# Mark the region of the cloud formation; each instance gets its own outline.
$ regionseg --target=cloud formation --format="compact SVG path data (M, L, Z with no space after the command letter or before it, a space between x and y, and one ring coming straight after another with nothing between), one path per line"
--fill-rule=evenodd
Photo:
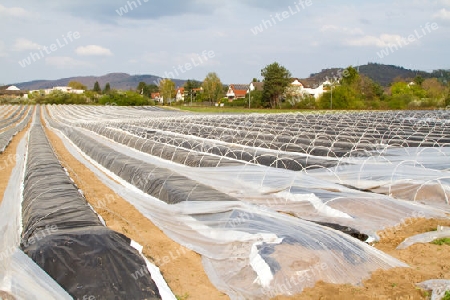
M346 44L352 46L374 46L379 48L383 48L395 43L402 38L400 35L390 34L383 34L379 36L366 35L358 38L355 38L346 40Z
M76 1L32 0L1 0L0 15L3 30L0 45L0 69L8 71L0 73L0 82L17 82L45 78L52 79L74 76L101 75L112 72L161 75L193 60L197 61L197 55L205 51L214 51L215 57L180 75L180 79L192 79L203 80L208 72L216 72L224 83L247 82L255 77L260 79L261 69L275 61L285 66L296 77L305 77L322 69L375 62L392 64L415 69L449 68L448 55L450 28L447 21L450 10L450 0L398 0L362 1L357 4L351 0L311 0L312 4L294 15L288 8L302 7L298 0L235 0L221 1L199 0L80 0ZM414 47L405 47L380 61L376 53L402 37L406 38L417 30L423 36L422 27L429 22L439 23L439 29L426 36L426 41L415 43ZM38 59L24 69L17 65L31 53L36 53L48 59ZM39 48L40 44L50 48L54 43L58 52L50 54ZM81 38L73 41L68 38L68 32L78 32ZM288 12L289 17L280 22L277 13ZM257 26L263 26L263 31L256 35L251 32Z
M439 12L434 15L434 18L446 21L450 21L450 10L445 9L447 8L442 8Z
M29 13L24 9L20 7L6 7L0 4L0 16L19 17L25 17L30 16L30 13Z
M78 47L75 51L78 55L85 56L111 56L113 55L110 49L108 49L98 45L88 45L86 46L82 46Z
M30 40L23 38L17 38L15 42L13 48L14 51L23 51L34 50L38 50L43 47L42 46Z

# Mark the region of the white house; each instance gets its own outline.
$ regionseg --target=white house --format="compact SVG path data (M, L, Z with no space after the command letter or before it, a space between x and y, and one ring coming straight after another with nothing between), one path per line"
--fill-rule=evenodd
M154 101L162 104L164 101L163 96L158 92L156 93L151 93L151 99L154 100Z
M294 77L291 83L291 87L294 89L294 93L300 93L306 95L310 95L317 99L327 90L327 88L330 84L327 80L319 85L316 85L309 83L304 80L300 81L299 79L295 78Z
M76 89L70 88L72 87L64 86L57 86L50 90L50 92L57 90L61 91L65 93L79 94L83 94L84 92L84 90Z
M184 87L181 87L177 89L176 98L175 96L176 100L177 101L184 101L185 96L184 91Z
M5 90L10 91L20 91L20 89L18 87L14 86L10 86Z
M74 89L70 87L66 86L56 86L58 87L54 87L51 89L45 89L41 91L45 92L43 93L47 95L53 92L54 91L60 91L64 93L81 94L85 93L84 92L84 90ZM38 93L42 90L31 90L30 93L38 92Z

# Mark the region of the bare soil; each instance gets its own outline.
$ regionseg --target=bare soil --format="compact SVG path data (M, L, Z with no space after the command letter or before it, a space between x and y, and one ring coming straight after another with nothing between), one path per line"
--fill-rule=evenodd
M226 295L216 289L210 282L203 268L200 255L179 245L168 237L157 227L134 207L107 187L87 168L69 153L60 139L54 132L46 128L46 133L59 159L77 185L84 193L87 200L105 220L108 227L124 234L144 246L143 254L161 268L162 273L172 291L181 299L229 299ZM402 225L387 229L379 233L381 240L373 246L408 264L411 268L396 268L385 271L379 270L373 273L361 286L341 285L319 282L314 287L305 289L302 294L291 296L278 296L273 299L399 299L429 299L430 293L417 288L414 284L430 279L450 279L450 246L446 245L422 244L417 244L402 250L395 249L405 238L424 232L435 230L438 225L450 226L450 219L440 220L419 218L406 220ZM28 127L15 136L3 154L0 154L0 203L13 168L15 164L15 156L17 145L27 131ZM8 295L0 293L1 297L8 299Z
M450 246L446 245L441 246L428 243L424 244L416 244L401 250L396 250L396 247L406 238L418 234L434 230L436 229L438 225L450 226L450 219L443 220L427 219L407 219L402 225L387 229L378 233L382 237L375 247L400 260L408 264L411 268L394 268L386 271L380 270L373 273L371 277L363 282L363 286L357 287L350 285L340 285L321 282L317 283L314 288L306 288L301 294L292 296L280 296L273 298L278 300L285 299L320 299L325 300L330 299L394 299L398 300L407 299L430 299L430 293L417 288L415 284L430 279L450 279Z

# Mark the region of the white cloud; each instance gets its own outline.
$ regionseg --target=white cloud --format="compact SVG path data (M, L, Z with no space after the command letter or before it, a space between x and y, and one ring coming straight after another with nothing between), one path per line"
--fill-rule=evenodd
M383 34L378 37L369 35L368 35L358 38L350 39L346 40L345 44L352 46L375 46L381 48L387 47L391 44L394 44L398 42L402 37L398 35Z
M82 46L78 47L75 51L78 55L87 56L109 56L113 55L111 51L109 49L96 45L89 45L87 46Z
M0 15L3 15L15 17L25 17L31 15L26 10L20 7L12 7L8 8L0 4Z
M336 31L340 29L335 25L323 25L320 30L321 31L323 32L328 31Z
M38 50L43 47L42 46L27 39L23 38L17 38L14 44L13 49L15 51Z
M45 58L45 61L47 65L53 66L59 69L70 69L82 67L90 67L91 65L85 62L73 59L72 57L60 56L55 56L53 57L49 57Z
M450 0L441 0L440 2L442 5L449 6L450 8Z
M325 32L330 31L338 32L350 35L363 35L364 33L362 29L358 28L339 27L335 25L323 25L320 30L321 32Z
M447 8L442 8L440 11L433 16L434 18L443 20L450 21L450 10L445 9ZM450 3L450 0L449 1Z

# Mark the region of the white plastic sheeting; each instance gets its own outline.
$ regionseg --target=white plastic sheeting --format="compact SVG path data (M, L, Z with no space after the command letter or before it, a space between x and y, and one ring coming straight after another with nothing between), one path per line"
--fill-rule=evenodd
M443 210L353 188L329 181L326 177L333 173L325 168L310 169L306 172L297 172L260 165L246 161L232 166L208 168L194 168L140 152L131 145L103 137L86 129L76 129L72 126L89 128L110 122L109 113L119 118L120 108L109 108L102 114L96 107L90 114L86 108L70 107L49 107L52 116L65 122L50 123L63 131L56 131L63 139L70 152L93 171L106 184L131 203L173 239L202 255L205 268L212 282L234 299L251 299L268 298L277 294L292 294L298 292L320 280L337 283L360 283L362 279L367 278L373 270L405 265L389 256L341 232L307 221L308 220L328 222L350 226L374 235L377 230L400 223L405 218L421 216L426 217L446 217ZM207 194L212 189L215 198L199 201L190 197L171 205L136 188L135 182L129 176L125 179L109 169L109 163L122 164L125 169L132 164L137 172L158 170L163 174L171 174L166 180L176 177L199 182ZM186 116L165 118L163 112L152 113L132 112L126 108L123 115L134 114L135 119L152 116L160 122L176 122L179 118L190 119ZM119 136L125 141L129 141L130 136L123 129ZM95 147L87 147L82 140L92 142ZM95 156L83 152L78 146L85 148ZM351 160L348 165L361 166ZM321 171L326 178L318 178ZM289 213L297 218L277 212ZM120 157L120 161L114 161L114 157ZM63 126L68 122L71 126Z
M121 298L125 297L143 299L161 299L158 288L147 271L137 278L130 276L146 264L139 253L130 246L130 240L125 236L113 231L102 224L62 168L52 149L39 122L31 127L30 134L28 156L26 167L22 205L22 221L23 225L21 249L64 288L74 298L82 298L89 294L98 299Z
M25 136L18 145L16 156L16 163L6 189L3 200L0 207L0 231L2 235L0 242L0 291L5 291L19 299L72 299L59 285L38 266L25 254L19 248L21 228L21 199L24 169L24 164L27 146L27 136Z
M450 211L450 173L447 168L450 164L450 147L443 148L417 149L416 157L409 152L399 153L393 157L387 155L385 156L376 158L352 159L353 164L349 164L341 165L324 170L311 170L307 173L318 178L363 190L370 191L375 193L388 195L394 198L422 203L444 210Z
M2 232L2 239L0 239L0 298L11 296L15 299L72 299L72 297L52 278L20 249L20 243L28 244L21 236L22 230L22 209L21 204L23 200L24 186L24 177L27 171L25 162L28 160L29 151L28 146L31 129L20 142L17 148L17 152L14 159L15 165L8 183L3 200L0 206L0 232ZM175 297L167 285L158 268L153 265L140 254L136 255L146 264L138 267L147 268L154 279L160 291L162 299L175 300ZM33 115L33 128L40 123L40 118ZM129 273L120 274L124 278L129 277L133 279L131 272ZM67 262L67 268L74 269L74 264ZM37 235L37 243L46 237ZM45 261L50 265L59 259ZM58 247L63 251L70 252L70 249L62 249L65 247ZM45 183L46 176L41 179L40 184ZM121 261L127 262L131 257L128 256ZM61 274L60 278L64 277L67 274ZM92 298L88 294L85 298ZM46 163L44 160L39 163ZM29 244L33 244L36 242L30 242ZM50 247L55 246L47 244ZM143 249L137 249L139 252ZM51 267L55 269L56 265ZM101 296L96 298L100 300ZM141 277L138 281L142 281Z
M404 249L414 244L419 243L428 243L433 241L437 239L446 238L450 238L450 227L438 226L437 230L415 235L405 239L402 243L397 246L397 249Z
M298 220L270 211L264 211L241 202L186 202L175 205L169 205L139 191L93 161L94 165L88 162L70 142L66 140L66 145L77 158L88 166L100 179L117 193L129 201L173 239L203 255L206 271L217 287L225 291L234 299L251 299L285 292L283 287L288 286L291 293L299 292L306 286L312 286L319 279L339 283L358 283L375 269L406 265L365 244L338 232L309 222ZM259 264L251 261L259 256L262 257ZM122 185L116 184L118 180ZM113 180L104 174L111 176Z
M421 288L425 290L431 290L432 292L431 299L429 300L439 300L443 299L446 293L446 292L450 292L450 280L444 279L431 279L433 280L428 280L417 285Z
M33 108L28 106L20 109L16 109L16 113L19 115L14 115L10 116L7 120L4 120L4 125L0 127L5 128L12 127L7 129L0 133L0 153L3 153L6 148L14 136L25 127L28 123L30 119L32 114ZM22 118L23 118L19 123L18 121Z
M374 239L378 239L376 232L384 228L398 224L406 218L419 217L445 217L445 212L417 203L410 203L382 195L355 190L332 182L336 177L331 169L318 168L307 172L296 172L283 169L251 164L240 164L233 166L224 166L216 168L192 168L140 152L110 140L84 129L74 128L70 130L79 132L93 139L100 145L107 146L122 154L147 162L158 168L166 169L211 187L235 198L259 206L263 209L269 208L273 210L291 214L309 220L321 222L329 222L352 227L370 236ZM339 167L353 167L361 169L361 165L351 165L343 164ZM145 180L147 176L132 181L136 183ZM433 174L440 171L428 170ZM380 170L380 176L384 174Z

